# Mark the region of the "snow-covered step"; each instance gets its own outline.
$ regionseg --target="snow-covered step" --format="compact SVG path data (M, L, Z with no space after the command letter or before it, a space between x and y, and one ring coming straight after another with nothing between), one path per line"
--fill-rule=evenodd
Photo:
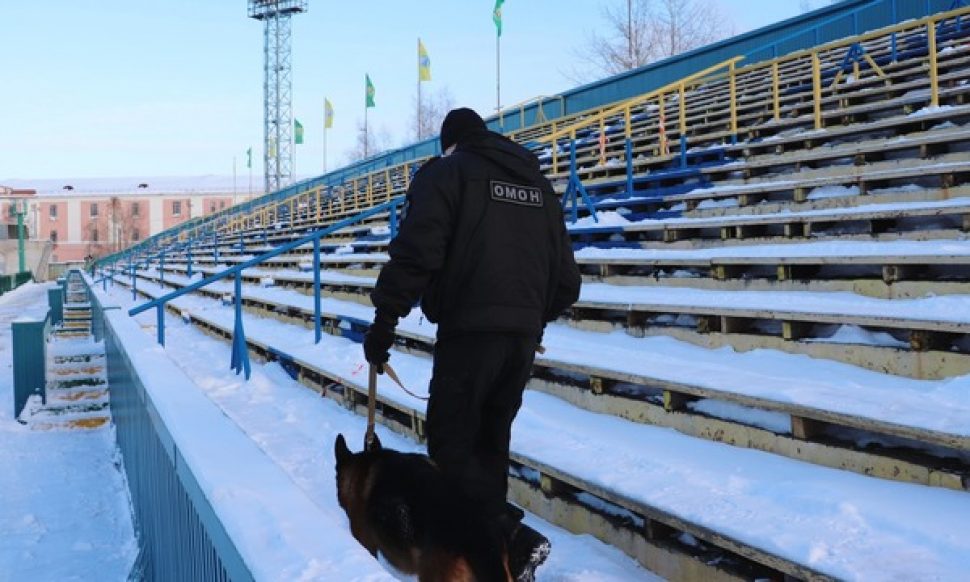
M943 239L923 241L840 241L734 246L699 249L640 249L584 247L574 254L587 280L601 280L616 284L706 288L721 290L766 290L843 291L884 298L904 298L925 295L970 293L970 245L965 241ZM386 253L321 254L320 263L329 271L358 276L375 277L388 258ZM293 271L312 272L312 257L289 253L260 262L258 270L270 273L280 272L280 280L305 283L305 278L292 276ZM221 256L218 264L208 255L194 258L193 271L211 274L239 262ZM185 263L166 261L166 269L185 272Z
M77 429L95 429L106 425L110 420L104 345L94 341L90 334L91 322L91 306L87 299L87 290L79 275L71 273L68 278L69 294L83 295L85 301L66 304L63 322L54 332L47 348L48 359L47 370L46 403L35 402L20 418L34 429L38 430Z
M600 212L598 224L589 216L567 226L571 234L590 241L600 240L609 241L617 237L621 240L642 242L661 241L668 243L686 240L710 239L744 241L748 244L755 239L796 239L812 237L837 238L847 240L854 236L868 238L884 235L889 239L908 238L934 238L955 237L970 229L970 197L965 196L947 200L885 204L870 204L853 207L795 212L788 211L765 214L745 214L708 218L683 218L647 219L631 222L614 212ZM830 233L825 230L828 225L839 225L838 229ZM852 224L858 225L855 230L846 230Z
M960 489L970 488L970 434L962 427L970 426L970 412L961 396L968 388L965 377L946 381L920 381L872 372L857 367L764 350L746 353L706 349L665 337L635 338L621 332L609 334L584 331L556 324L549 325L544 341L548 352L537 357L532 387L552 393L590 410L674 428L684 433L886 478ZM278 307L259 313L291 321L294 312L305 315L299 322L312 320L312 299L287 290L244 287L247 300ZM325 330L359 338L373 317L373 309L356 303L329 299L324 304ZM411 346L430 352L436 328L414 312L398 325L398 335ZM221 304L200 297L184 296L172 302L188 318L204 322L210 310L221 311ZM153 298L169 291L148 283L140 291Z
M667 335L708 347L728 346L745 351L763 347L834 360L916 378L940 379L970 372L970 341L966 340L970 326L968 294L889 300L842 292L780 291L722 291L703 289L585 283L579 300L570 311L570 318L585 329L607 331L621 327L635 335ZM328 296L366 302L377 278L323 271L321 281ZM251 269L244 273L245 280L256 283L271 275L274 283L311 293L313 273ZM169 272L165 283L183 287L189 279ZM150 271L141 273L145 278L158 280L160 276ZM229 282L220 282L214 289L228 286Z
M959 577L966 567L970 549L962 534L963 524L970 516L970 494L880 480L681 435L668 429L652 427L585 411L548 395L528 391L513 432L513 450L525 483L517 488L533 487L561 500L584 491L586 503L616 514L627 515L639 535L658 524L689 535L697 542L744 556L773 569L803 578L815 576L849 578L876 571L898 578ZM247 339L275 350L277 355L305 363L359 395L366 392L360 344L327 335L321 345L314 345L311 332L262 318L247 318ZM383 412L392 425L401 426L402 419L421 419L423 404L381 377L379 388ZM430 379L430 359L396 352L391 359L405 384L419 391ZM232 334L232 311L218 308L193 314L224 334Z

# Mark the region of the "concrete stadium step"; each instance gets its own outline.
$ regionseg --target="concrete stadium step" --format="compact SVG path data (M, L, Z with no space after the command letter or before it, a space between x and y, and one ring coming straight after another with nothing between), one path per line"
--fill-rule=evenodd
M970 294L970 245L965 241L945 240L868 242L858 241L823 242L794 242L783 245L754 245L701 249L638 249L586 247L575 251L577 261L587 281L601 281L619 285L691 287L715 290L766 290L843 291L884 299L920 297L929 294ZM320 262L327 271L343 275L375 278L388 259L387 253L322 254ZM244 276L257 273L272 277L280 284L306 283L301 277L291 277L291 271L312 272L312 259L303 255L285 254L263 262L256 268L244 270ZM209 275L237 263L238 259L221 260L218 265L209 256L194 258L193 270ZM165 261L166 271L186 273L186 264L175 261Z
M956 402L941 403L938 410L924 414L930 404L924 396L927 391L938 390L941 383L913 381L869 372L836 363L811 362L798 357L764 351L732 356L659 338L634 338L621 334L606 335L553 325L547 329L547 342L553 350L537 358L534 385L596 412L605 412L637 421L674 427L685 433L883 477L959 489L970 488L970 440L954 430L970 412L959 412ZM303 325L312 320L311 298L274 289L244 288L244 292L267 305L283 306L270 310L255 310L257 314ZM330 333L359 339L374 315L371 307L329 299L324 305L324 329ZM415 313L399 324L398 334L407 348L430 353L435 329ZM210 310L228 312L211 300L182 297L173 303L185 318L207 326ZM947 428L911 425L910 415L946 421ZM606 340L617 357L606 364L597 356ZM152 298L168 291L147 283L139 291ZM894 414L868 403L890 402ZM682 362L673 373L666 368L673 362ZM845 381L856 387L851 393L844 390ZM887 384L895 388L891 396L884 394ZM743 381L732 381L743 370ZM759 372L770 361L770 371ZM779 384L779 373L788 377Z
M550 396L528 392L514 431L512 495L541 515L567 520L569 527L601 536L660 572L692 562L705 580L718 575L757 577L840 578L867 565L904 577L951 571L959 561L962 524L970 515L967 493L883 481L708 442L669 431L586 412ZM258 355L276 354L285 368L311 383L319 383L321 392L363 413L364 378L357 361L361 359L359 344L327 335L321 345L313 345L311 333L274 320L247 318L247 339ZM423 433L423 405L380 378L378 414L388 426L419 436ZM396 352L392 360L406 386L425 386L430 372L430 359ZM208 320L207 330L225 338L232 334L232 313L218 308L193 315L193 319ZM809 552L825 535L851 528L854 534L841 537L838 550L821 554ZM577 520L576 504L599 513L601 521ZM885 561L887 547L902 550L908 559ZM955 545L944 550L937 549L942 538ZM912 507L934 507L932 511L913 513ZM734 485L724 486L725 474L731 474ZM116 297L128 303L129 294L120 291ZM849 514L837 509L848 505L854 509ZM798 503L774 502L797 497Z
M87 321L76 320L73 326L68 320L62 328L53 332L53 339L48 345L46 404L38 399L26 408L20 419L35 430L81 430L102 428L110 422L109 402L107 388L107 375L104 345L94 341L90 334L90 304L74 304L78 311L88 310ZM80 283L86 298L86 288Z
M967 295L886 300L844 293L793 291L726 291L690 288L685 285L672 290L659 286L638 286L588 283L568 317L585 329L605 331L621 327L634 335L667 335L708 347L730 346L744 351L764 347L834 360L916 378L945 378L970 371L970 344L967 340L970 320L960 315ZM327 296L366 303L376 279L323 272L321 278ZM249 282L294 287L305 294L311 293L312 273L273 273L253 269L244 277ZM232 292L229 283L224 282L202 291L216 297ZM190 280L171 273L165 277L168 284L183 286ZM141 273L148 280L158 280L160 276L150 271ZM249 290L248 303L257 298Z

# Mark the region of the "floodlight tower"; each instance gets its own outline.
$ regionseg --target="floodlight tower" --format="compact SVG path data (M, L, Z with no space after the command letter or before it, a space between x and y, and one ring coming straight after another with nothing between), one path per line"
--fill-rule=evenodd
M290 182L292 169L293 131L291 65L291 15L307 11L307 0L248 0L248 17L264 22L264 152L265 188L267 192L276 191Z

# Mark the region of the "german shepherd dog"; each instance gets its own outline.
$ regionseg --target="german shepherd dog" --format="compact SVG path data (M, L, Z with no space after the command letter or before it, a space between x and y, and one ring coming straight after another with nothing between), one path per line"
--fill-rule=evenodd
M359 453L351 453L342 434L335 440L336 474L338 501L348 516L352 534L375 558L379 552L399 572L417 575L420 582L511 582L505 541L464 496L456 492L430 458L424 455L403 453L383 448L375 435L374 445Z

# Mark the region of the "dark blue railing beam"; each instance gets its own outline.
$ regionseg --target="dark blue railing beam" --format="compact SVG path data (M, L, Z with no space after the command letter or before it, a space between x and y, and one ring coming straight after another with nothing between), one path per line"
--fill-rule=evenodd
M299 247L312 242L365 219L395 207L403 202L403 197L398 197L392 201L376 206L350 218L345 219L323 229L314 232L299 239L292 241L244 262L224 270L129 310L129 315L133 316L183 295L230 276Z

